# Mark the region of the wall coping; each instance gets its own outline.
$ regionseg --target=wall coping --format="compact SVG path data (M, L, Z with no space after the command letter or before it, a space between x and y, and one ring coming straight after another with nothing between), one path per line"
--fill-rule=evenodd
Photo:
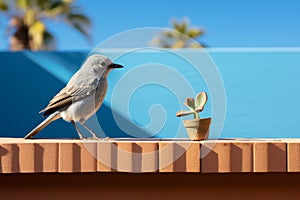
M272 172L300 172L300 138L250 138L228 139L197 141L191 141L185 138L181 139L158 139L149 138L133 139L117 138L113 140L87 140L57 139L36 139L10 138L0 138L0 173L34 173L49 172L62 173L85 172L129 172L140 173L149 172L154 173L177 172L202 173L234 173L238 172L247 173Z

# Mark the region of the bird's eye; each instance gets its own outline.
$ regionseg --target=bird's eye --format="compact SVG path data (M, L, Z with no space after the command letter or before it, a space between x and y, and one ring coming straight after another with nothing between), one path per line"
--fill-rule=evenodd
M94 65L93 68L94 72L99 72L101 68L99 65Z
M101 65L104 66L107 64L104 62L102 62Z

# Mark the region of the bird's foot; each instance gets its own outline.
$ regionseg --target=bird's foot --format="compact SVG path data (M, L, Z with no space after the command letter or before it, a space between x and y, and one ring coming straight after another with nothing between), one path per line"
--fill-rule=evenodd
M89 140L87 141L94 140L99 140L99 138L91 137L85 137L87 138L82 138L82 140Z
M84 138L88 140L92 140L105 141L113 141L114 139L115 138L105 137L107 138L102 138L96 137L98 138L92 137L88 138Z
M114 141L116 139L113 138L107 137L103 139L106 141Z
M88 141L92 140L105 141L114 141L114 138L106 137L107 138L103 138L95 137L97 138L93 137L88 137L86 138L81 138L78 140L90 140Z

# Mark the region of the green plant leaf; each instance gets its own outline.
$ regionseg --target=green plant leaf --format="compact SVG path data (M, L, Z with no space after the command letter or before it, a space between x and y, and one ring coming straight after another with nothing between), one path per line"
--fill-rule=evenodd
M73 21L77 21L75 22L85 24L89 26L91 23L89 19L85 16L81 14L73 13L68 15L68 20Z
M160 39L158 44L160 47L167 48L201 48L206 46L202 44L203 43L197 44L194 40L196 39L204 34L204 30L196 27L189 28L190 24L188 18L183 19L185 20L179 21L174 20L171 22L172 28L172 30L162 31L159 37Z
M75 13L71 13L66 16L66 20L71 26L82 34L91 42L91 38L89 32L90 24L90 20L86 17L80 14Z
M67 4L70 4L74 2L74 0L63 0L61 1Z
M191 44L188 46L191 48L201 48L203 47L199 44L195 42Z
M173 32L175 31L164 31L163 33L166 38L173 38L174 37L174 33Z
M183 110L179 111L176 113L177 118L178 117L180 117L192 114L195 112L193 111L181 111Z
M30 25L29 32L30 37L31 35L32 41L32 50L41 50L43 48L44 40L45 25L40 21L36 21L31 27Z
M174 21L173 24L174 30L175 30L183 34L185 34L188 26L188 22L186 21L180 22L182 23Z
M195 100L192 98L187 98L185 102L184 103L187 107L194 111L195 109Z
M24 23L29 27L33 25L36 21L36 13L33 9L29 9L25 12L24 17Z
M8 12L10 10L18 12L16 15L24 22L24 24L28 30L30 37L29 41L25 42L27 43L26 47L20 47L23 48L27 48L31 50L37 50L53 48L54 36L47 32L47 28L44 24L45 20L51 20L62 21L72 26L72 28L84 35L91 43L91 38L89 32L91 23L90 19L81 13L79 8L74 4L75 0L10 0L0 0L0 11L5 11L9 18L12 13Z
M185 44L185 42L181 40L179 40L175 42L172 46L172 48L183 48Z
M29 0L15 0L16 4L17 7L23 10L27 9L29 5Z
M75 22L71 22L71 24L70 22L71 26L81 33L83 35L91 42L91 40L88 30L85 30L87 29L83 26L82 25L82 24Z
M205 92L201 92L199 93L198 93L196 97L196 101L195 105L197 105L194 107L198 108L201 108L201 106L203 111L203 108L207 101L207 94Z
M0 1L0 11L7 11L8 9L8 5L5 1L1 0Z
M66 5L61 1L55 1L48 5L48 8L44 10L44 11L47 16L54 17L65 13L63 12L66 10L68 10L68 5Z
M54 49L55 45L55 39L53 35L49 32L46 29L43 34L43 39L44 41L43 48L49 50Z
M37 8L41 10L45 10L49 8L49 4L54 1L52 0L30 0L32 5Z
M30 27L29 32L31 35L40 34L42 34L45 30L45 26L43 22L41 21L37 21Z
M187 35L191 38L195 39L196 38L204 33L201 29L193 28L192 28L188 31Z

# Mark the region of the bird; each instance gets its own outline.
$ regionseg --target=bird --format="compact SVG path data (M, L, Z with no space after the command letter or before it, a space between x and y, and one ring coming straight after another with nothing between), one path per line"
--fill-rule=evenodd
M73 75L65 87L58 92L50 101L46 108L40 111L44 116L49 116L37 126L24 137L26 139L30 139L52 122L61 118L66 121L72 123L81 139L85 139L84 138L76 123L81 124L95 139L99 139L94 131L88 127L85 123L93 114L95 114L102 104L106 94L108 85L107 78L108 75L111 70L117 68L123 68L122 65L114 63L107 57L97 53L89 56L82 65L80 69Z

